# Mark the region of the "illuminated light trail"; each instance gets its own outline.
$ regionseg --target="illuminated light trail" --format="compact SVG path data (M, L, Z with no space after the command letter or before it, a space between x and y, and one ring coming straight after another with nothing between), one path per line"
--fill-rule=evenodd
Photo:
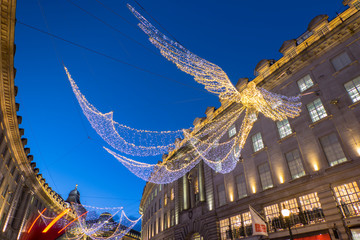
M46 210L46 207L38 216L34 221L28 231L29 234L31 230L37 221L40 217Z
M69 223L63 228L59 231L57 232L59 233L65 229L71 224L80 218L87 213L89 212L87 210L86 212L76 218Z
M51 222L50 223L42 232L42 233L46 233L56 222L71 210L72 209L68 208L66 209L61 213Z

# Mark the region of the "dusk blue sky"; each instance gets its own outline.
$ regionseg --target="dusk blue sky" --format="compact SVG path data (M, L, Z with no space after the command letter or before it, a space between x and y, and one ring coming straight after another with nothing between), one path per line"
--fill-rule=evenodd
M126 21L106 9L96 0L18 0L16 16L18 20L15 33L16 52L15 65L17 72L15 83L19 88L17 102L21 104L19 113L23 118L22 125L37 166L51 187L65 199L77 183L83 204L102 207L109 206L123 206L128 216L139 217L138 209L145 182L135 176L104 150L102 146L108 146L93 130L81 111L60 62L64 62L82 92L93 105L103 112L114 111L114 120L138 129L159 130L174 130L191 127L195 118L204 116L205 109L209 106L219 107L218 97L207 92L189 76L177 69L175 65L151 51L158 52L150 43L144 33L134 26L138 21L126 7L126 0L100 0L127 20ZM223 0L185 0L179 1L153 0L139 2L159 23L190 51L220 66L228 75L234 85L240 77L254 78L253 72L256 65L261 59L278 59L282 56L278 51L284 41L295 38L304 33L311 19L320 14L328 14L331 19L346 9L340 0L265 1ZM117 59L162 75L170 79L162 78L74 46L29 28L20 23L28 24ZM76 4L112 26L114 30L82 11L72 3ZM150 21L154 22L134 1L130 0L131 4ZM154 163L162 157L135 159ZM141 43L145 48L123 36L119 31Z

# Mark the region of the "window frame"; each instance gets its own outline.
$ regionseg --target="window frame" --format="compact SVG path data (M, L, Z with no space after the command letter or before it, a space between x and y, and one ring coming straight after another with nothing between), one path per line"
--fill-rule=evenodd
M252 144L254 153L255 153L265 148L264 142L262 137L261 132L259 132L255 134L252 137ZM260 138L256 137L259 136L260 136ZM258 143L261 141L261 144ZM260 148L259 145L262 145Z
M338 72L342 70L348 66L351 65L351 64L353 61L347 51L344 51L338 54L334 57L330 59L330 62L333 67L336 73L337 72ZM341 66L340 68L337 68L337 66L335 66L334 62L335 58L336 60L340 59L340 56L344 56L346 55L348 57L349 61L346 65Z
M298 80L296 82L300 92L302 93L313 87L315 84L310 74L308 74L304 76ZM303 90L300 85L302 82L305 86L305 87ZM310 79L311 82L311 85L308 85ZM309 79L305 79L308 77Z
M320 98L317 98L315 99L307 104L306 103L306 107L308 111L310 118L313 124L314 123L315 123L323 119L324 119L329 116ZM321 105L317 106L315 104L316 101L320 101ZM312 105L313 109L310 110L309 105ZM316 115L312 114L312 113L316 112ZM322 111L323 109L323 113Z

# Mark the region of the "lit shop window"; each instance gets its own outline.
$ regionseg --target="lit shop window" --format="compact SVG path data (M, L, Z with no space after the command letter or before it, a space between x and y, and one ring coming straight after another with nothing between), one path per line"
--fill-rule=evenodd
M247 195L246 182L244 174L243 174L236 176L236 183L238 195L239 200L240 199L246 197Z
M279 209L278 204L275 204L268 206L264 208L266 219L266 220L271 221L274 219L279 218L280 214L280 210Z
M220 234L221 240L225 240L229 239L227 237L227 233L230 229L229 226L230 228L229 220L227 217L226 219L220 220Z
M294 150L285 154L286 159L288 163L289 169L293 180L294 179L299 178L305 175L305 173L302 162L300 156L298 149Z
M360 76L344 84L344 86L348 93L353 103L358 102L360 99Z
M229 138L233 137L236 133L236 129L235 125L232 125L229 130L228 135L229 133Z
M334 188L335 195L338 203L341 208L342 212L345 217L356 216L360 215L360 191L357 182L353 182L345 184L335 187Z
M321 205L318 197L317 192L313 192L315 193L312 193L305 195L299 197L299 200L303 211L311 211L315 209L321 209Z
M345 52L341 54L332 59L331 62L335 69L335 71L338 71L342 69L351 63L351 59L350 58L346 52Z
M321 144L324 151L327 159L331 167L344 162L347 161L341 146L335 133L332 133L332 134L325 136L321 138L320 139Z
M258 169L262 186L263 190L273 187L273 184L270 169L268 163L265 163L260 165L259 164Z
M317 122L317 121L326 117L327 117L327 114L323 105L320 99L320 97L312 102L308 104L307 103L307 108L309 112L310 116L312 120L312 122Z
M288 121L288 119L284 119L284 120L276 122L278 129L278 133L279 131L280 138L283 138L291 134L292 132L292 130Z
M250 212L244 212L246 213L242 213L243 225L245 229L245 235L247 236L251 236L252 234L252 223L251 216Z
M264 148L264 146L262 138L261 133L258 133L252 136L253 149L255 153L256 152Z
M306 76L297 81L298 86L300 90L300 92L303 92L313 86L314 84L310 76L311 75L306 75Z

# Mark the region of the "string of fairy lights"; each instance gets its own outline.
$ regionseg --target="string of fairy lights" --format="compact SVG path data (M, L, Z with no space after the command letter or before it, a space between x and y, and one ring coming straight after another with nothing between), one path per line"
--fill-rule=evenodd
M140 130L123 125L113 120L113 112L103 114L91 104L80 91L66 67L65 70L73 90L81 108L93 128L111 147L120 152L120 154L106 147L103 148L113 156L131 172L143 180L159 184L169 183L177 180L203 160L206 164L217 172L228 173L234 169L241 155L242 150L250 132L260 113L274 121L281 121L288 118L293 118L299 115L301 110L300 96L287 97L279 94L273 93L259 87L253 82L249 82L244 90L240 92L235 88L224 71L218 66L192 53L180 44L164 35L138 12L128 4L129 9L139 21L138 25L142 31L148 35L150 41L160 52L165 58L172 62L181 70L193 76L196 82L204 85L206 90L219 95L220 99L226 100L230 103L227 109L212 118L207 118L205 123L201 123L193 129L188 129L172 131L156 131ZM134 156L147 156L164 154L162 160L156 164L151 164L133 159L122 154ZM230 136L228 131L241 122L241 127Z
M34 231L33 227L37 222L42 221L46 227L42 232L44 233L55 227L59 233L65 232L63 239L83 239L84 235L88 239L101 240L106 239L117 240L121 239L140 221L141 217L132 221L126 214L122 207L97 207L73 203L71 203L71 206L59 214L54 217L52 211L48 217L46 210L46 207L42 212L38 211L38 216L29 227L27 233ZM66 216L71 210L75 211L75 218L71 221L67 220Z

